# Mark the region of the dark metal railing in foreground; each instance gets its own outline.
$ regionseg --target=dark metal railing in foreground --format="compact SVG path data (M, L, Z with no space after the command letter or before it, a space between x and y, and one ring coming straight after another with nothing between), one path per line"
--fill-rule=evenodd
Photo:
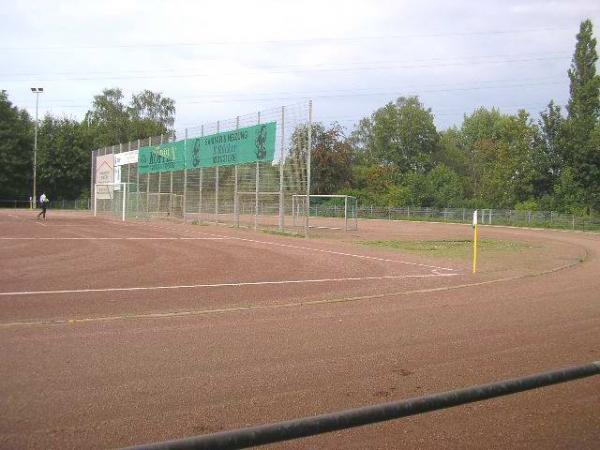
M489 384L475 386L458 390L396 402L387 403L316 416L259 426L158 443L130 447L129 449L169 450L214 449L240 449L320 434L409 416L502 396L600 374L600 360L589 364L547 372L521 378L510 379Z

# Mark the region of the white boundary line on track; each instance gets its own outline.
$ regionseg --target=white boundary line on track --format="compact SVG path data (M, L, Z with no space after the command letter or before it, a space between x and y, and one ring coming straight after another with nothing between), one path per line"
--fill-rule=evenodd
M307 250L311 251L343 256L386 262L390 262L427 268L436 270L455 271L456 269L425 264L412 262L402 261L378 257L350 253L331 250L323 249L273 242L264 241L248 238L230 237L230 239L262 244L277 246L302 250ZM213 236L224 236L221 235L210 233L204 233Z
M237 237L199 231L195 231L198 233L218 237L226 238L230 240L236 240L282 247L308 251L318 252L351 257L386 262L409 265L431 269L434 269L434 274L436 270L450 271L455 272L457 269L412 262L395 260L391 259L356 254L316 248L281 243L270 241L263 241L254 239ZM170 227L166 227L150 224L145 225L150 227L170 231L177 231Z
M384 262L414 266L430 269L433 274L437 276L441 275L439 271L457 272L457 269L426 264L391 259L330 250L316 248L282 243L270 241L264 241L260 240L205 232L194 230L197 233L225 240L235 240L271 246L275 246L305 251L309 251L329 254L362 259ZM171 232L176 232L182 230L177 230L172 227L168 227L145 223L145 227L154 228ZM187 239L185 238L173 237L175 238L155 238L155 240L168 240ZM119 224L137 226L137 223L125 222L119 222ZM201 240L200 238L196 238L190 237L189 240ZM86 240L86 238L80 238L75 240ZM133 240L136 238L127 238ZM101 240L100 237L95 239ZM106 240L110 240L108 237Z
M259 310L339 303L385 298L397 295L402 296L428 293L449 291L523 279L532 275L519 275L510 277L463 284L413 290L401 292L384 293L352 297L328 299L322 299L294 302L275 305L253 305L214 309L151 313L143 314L130 314L111 316L65 319L48 319L0 323L0 328L22 326L58 325L107 321L141 319L154 319L198 316L208 314ZM581 262L577 262L561 266L533 275L534 276L546 275L576 266ZM452 276L458 274L446 274L442 276Z
M44 226L49 227L57 228L76 227L82 228L85 227L90 227L90 225L88 224L65 224L49 223L51 224L45 223Z
M0 292L0 296L24 296L41 295L64 294L89 293L116 292L144 291L206 288L233 287L275 285L313 283L328 283L346 281L368 281L391 280L411 278L431 278L455 276L459 274L422 274L420 275L381 276L373 277L356 277L334 278L315 279L293 280L269 281L246 282L230 283L203 284L189 285L162 286L140 287L118 288L76 289L33 291Z
M231 238L219 237L0 237L0 240L225 240Z

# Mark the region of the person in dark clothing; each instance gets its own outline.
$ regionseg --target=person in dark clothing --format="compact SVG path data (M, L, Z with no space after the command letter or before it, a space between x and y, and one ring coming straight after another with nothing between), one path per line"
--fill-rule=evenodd
M44 221L46 220L46 214L47 206L49 202L49 200L45 194L43 192L39 199L40 206L42 210L37 216L38 220L39 219L41 215Z

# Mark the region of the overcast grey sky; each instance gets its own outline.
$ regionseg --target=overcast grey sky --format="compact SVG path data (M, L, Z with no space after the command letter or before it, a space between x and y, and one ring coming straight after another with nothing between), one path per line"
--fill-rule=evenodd
M0 84L14 104L34 114L35 102L30 86L43 87L45 91L40 97L39 112L81 119L90 106L94 95L109 87L121 87L127 97L144 89L156 90L177 101L176 128L180 129L313 98L315 120L339 122L350 131L356 122L398 96L417 95L433 112L439 130L462 122L463 115L481 106L496 106L509 114L523 107L536 116L552 98L563 106L568 98L568 70L580 22L589 17L594 23L595 36L600 37L600 0L546 1L480 1L322 0L285 1L255 0L186 1L182 0L18 1L5 2L0 10L0 56Z

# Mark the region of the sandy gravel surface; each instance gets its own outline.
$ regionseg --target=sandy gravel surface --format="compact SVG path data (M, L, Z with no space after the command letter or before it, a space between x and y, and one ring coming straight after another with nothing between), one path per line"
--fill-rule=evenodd
M359 231L346 233L320 232L309 240L213 226L196 226L162 222L126 224L55 211L43 225L32 220L29 212L0 212L0 448L110 448L189 436L403 399L600 360L600 234L481 227L482 237L528 243L522 251L480 258L480 273L471 275L469 261L430 257L363 246L363 240L469 239L472 229L462 225L375 221L361 221ZM270 448L533 448L596 449L600 438L600 376L530 392L395 421L276 445Z

